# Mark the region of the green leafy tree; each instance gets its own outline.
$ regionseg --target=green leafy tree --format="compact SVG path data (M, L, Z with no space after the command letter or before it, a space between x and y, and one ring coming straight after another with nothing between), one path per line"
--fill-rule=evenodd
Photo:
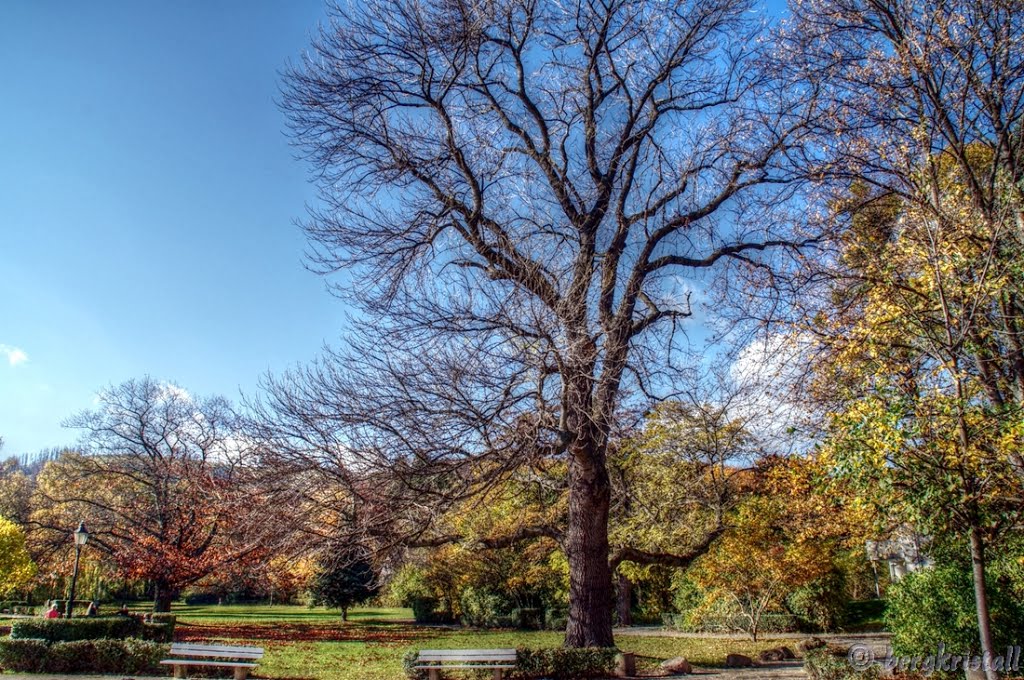
M348 620L348 611L352 606L364 602L378 592L377 579L371 561L362 553L351 553L347 555L342 555L322 565L313 578L309 587L311 599L314 603L341 610L343 622Z

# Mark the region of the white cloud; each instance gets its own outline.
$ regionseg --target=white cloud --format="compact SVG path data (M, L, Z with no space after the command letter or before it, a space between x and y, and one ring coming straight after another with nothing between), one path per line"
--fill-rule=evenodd
M798 334L789 336L776 334L757 339L742 349L730 369L730 376L735 383L743 388L747 396L745 400L738 400L739 415L750 429L766 440L774 441L779 448L800 448L806 444L800 437L806 432L807 419L813 417L803 399L812 344L811 338Z
M12 367L27 362L29 358L26 352L20 348L3 344L0 344L0 355L6 355L8 363Z

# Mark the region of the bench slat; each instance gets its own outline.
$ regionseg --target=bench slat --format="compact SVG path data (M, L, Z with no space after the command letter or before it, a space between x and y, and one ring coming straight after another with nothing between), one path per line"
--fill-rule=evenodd
M427 655L427 656L418 656L417 661L435 662L440 662L475 661L491 661L496 662L509 661L514 662L517 658L510 656L497 657L480 655L452 656L446 656L442 657L438 656Z
M505 664L448 664L446 665L431 665L415 666L416 669L430 670L431 669L445 669L468 668L501 669L511 669L516 667L515 665Z
M180 656L198 658L203 658L207 657L214 658L230 659L251 660L261 660L264 654L256 654L233 652L224 652L202 651L202 652L178 649L170 652L171 656Z
M257 664L253 663L243 662L209 661L194 659L184 660L186 659L168 659L160 661L160 664L169 665L193 666L191 665L202 666L235 667L256 668Z
M472 654L476 655L489 654L499 655L508 654L516 654L516 648L498 648L496 649L428 649L420 650L419 654L433 654L437 655L452 654Z
M431 651L421 651L418 655L418 659L425 660L454 660L477 659L504 660L515 660L517 657L514 650L510 652L493 653L469 651L467 652L447 653L438 653Z
M249 653L263 653L263 648L248 646L205 645L196 643L174 643L170 646L172 650L185 649L199 651L235 651Z

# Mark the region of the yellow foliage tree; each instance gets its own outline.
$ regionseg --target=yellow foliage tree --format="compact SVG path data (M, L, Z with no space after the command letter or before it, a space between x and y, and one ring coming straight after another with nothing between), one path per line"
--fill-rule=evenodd
M29 585L36 572L36 568L26 548L25 534L15 523L0 516L0 597L6 598Z

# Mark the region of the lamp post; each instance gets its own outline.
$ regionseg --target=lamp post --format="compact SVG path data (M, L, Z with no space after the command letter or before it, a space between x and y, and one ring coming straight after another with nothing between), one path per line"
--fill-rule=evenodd
M66 608L66 618L70 619L72 616L79 566L81 551L88 540L89 534L85 527L84 522L80 522L78 528L73 532L75 547L75 559L69 597Z

